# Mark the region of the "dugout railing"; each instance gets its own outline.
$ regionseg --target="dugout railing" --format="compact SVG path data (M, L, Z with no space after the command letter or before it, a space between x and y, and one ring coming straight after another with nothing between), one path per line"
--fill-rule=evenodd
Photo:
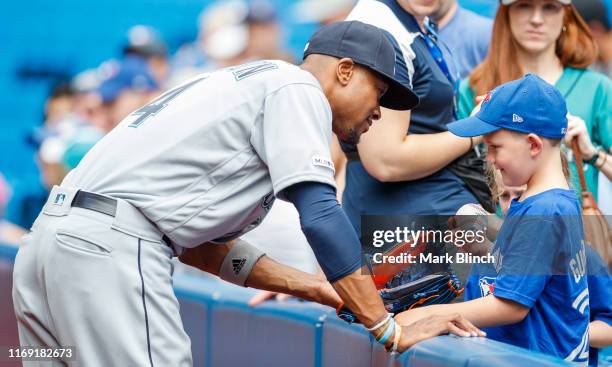
M194 367L210 367L263 366L314 367L425 366L429 367L484 366L567 366L573 365L562 360L484 338L460 338L449 336L439 337L422 342L397 357L389 356L361 325L349 325L337 318L331 308L313 303L296 301L278 302L268 302L256 307L248 307L248 301L255 291L238 287L213 278L178 274L174 278L175 291L181 305L181 312L185 329L191 338L194 363ZM0 245L0 346L14 346L19 344L11 294L13 261L17 252L17 247ZM2 363L1 366L20 366L19 363Z

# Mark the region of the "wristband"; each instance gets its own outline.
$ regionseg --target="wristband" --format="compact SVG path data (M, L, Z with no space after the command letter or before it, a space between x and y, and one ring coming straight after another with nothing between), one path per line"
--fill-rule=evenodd
M388 313L386 317L381 321L375 325L369 328L365 328L369 331L372 332L378 329L384 325L391 317L392 314L390 314Z
M245 286L246 281L256 263L266 254L256 247L240 239L239 239L237 243L232 247L223 260L219 273L219 277L224 280L241 286Z
M384 325L378 329L372 332L372 333L374 337L377 341L382 338L382 337L387 331L393 321L392 319L388 319Z
M400 338L401 340L402 329L401 325L400 325L396 323L395 328L395 335L393 344L391 349L391 353L396 353L398 349Z
M394 321L390 323L382 337L379 339L377 341L384 345L387 341L395 329L395 323Z

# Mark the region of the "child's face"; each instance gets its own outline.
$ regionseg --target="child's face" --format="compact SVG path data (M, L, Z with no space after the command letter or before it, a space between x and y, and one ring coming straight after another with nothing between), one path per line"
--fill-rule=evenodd
M525 136L502 129L490 134L485 135L483 138L488 148L487 161L495 166L500 172L504 186L521 186L527 183L535 169L535 162L529 141Z

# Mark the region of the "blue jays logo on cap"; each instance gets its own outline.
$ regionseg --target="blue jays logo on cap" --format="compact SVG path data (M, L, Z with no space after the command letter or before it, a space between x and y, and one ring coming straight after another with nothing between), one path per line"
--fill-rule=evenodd
M494 90L489 92L488 92L485 97L483 101L483 103L485 103L489 102L492 94Z
M451 123L447 125L448 130L457 136L470 137L484 135L503 129L511 130L527 134L532 133L544 137L554 139L561 139L565 134L567 127L567 109L564 97L555 87L533 74L528 74L523 78L503 84L487 94L482 104L480 111L475 115L462 120Z

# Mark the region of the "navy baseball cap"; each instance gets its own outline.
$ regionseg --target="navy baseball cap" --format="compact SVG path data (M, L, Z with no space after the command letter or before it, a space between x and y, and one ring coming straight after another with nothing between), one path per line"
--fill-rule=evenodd
M395 78L396 53L393 45L381 29L374 26L357 21L344 21L334 23L321 27L310 39L305 48L303 58L313 54L321 54L341 58L350 58L356 63L372 70L384 79L389 85L387 92L380 98L380 106L396 110L408 110L417 106L419 102L417 95L408 87Z
M488 134L501 129L505 129L528 134L533 133L539 136L554 139L560 139L565 135L567 127L567 109L565 99L557 89L536 75L528 74L523 78L503 84L487 94L482 103L480 111L473 116L451 123L447 125L448 130L454 134L463 137L470 137Z

